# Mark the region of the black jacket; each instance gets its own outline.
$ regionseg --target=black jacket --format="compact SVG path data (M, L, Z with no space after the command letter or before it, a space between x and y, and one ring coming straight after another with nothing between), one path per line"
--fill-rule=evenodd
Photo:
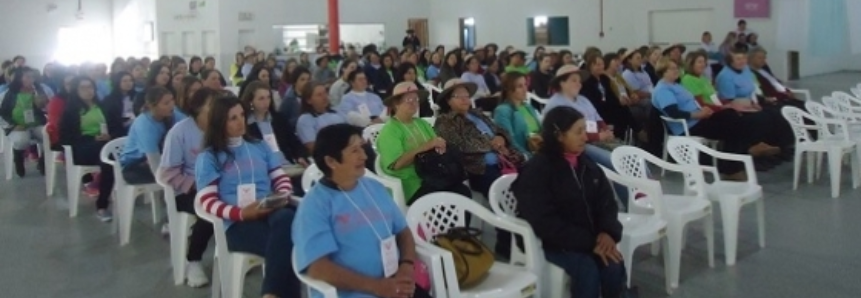
M101 101L100 106L104 114L108 127L108 132L113 140L114 139L127 136L128 132L128 128L124 126L125 119L123 114L124 104L123 102L125 95L118 93L111 93L106 98ZM134 91L129 94L130 100L134 101L137 95Z
M376 71L376 75L371 81L375 93L377 93L380 97L384 99L388 97L390 93L389 92L394 86L394 79L395 71L393 68L390 76L389 71L382 67Z
M627 106L622 106L620 100L613 91L609 76L601 75L599 79L590 75L583 82L580 94L589 100L606 123L614 125L615 129L614 133L618 136L622 136L625 130L630 127L636 131L640 131L640 125L634 120L633 115ZM604 93L601 92L601 87L603 87Z
M67 101L59 126L60 144L74 146L88 140L92 140L92 137L86 137L81 134L81 114L84 108L78 103L72 103L72 101ZM122 118L111 115L111 107L107 106L101 101L96 104L101 110L104 115L109 132L113 140L119 137L114 134L120 134L116 129L123 129ZM118 115L121 115L121 111L122 107L120 107L120 111Z
M539 70L536 70L530 73L530 83L529 90L541 98L548 99L552 96L550 90L550 82L554 76L553 72L544 73Z
M15 124L12 118L13 111L17 103L17 97L18 93L14 93L10 91L7 91L2 99L2 104L0 104L0 117L11 126L6 131L7 135ZM40 125L43 125L47 123L47 116L43 108L37 107L34 100L33 108L32 106L35 122ZM45 92L37 83L34 87L38 95L45 96Z
M308 156L307 150L298 138L295 126L289 124L281 114L277 113L270 113L272 128L279 148L287 159L293 162L302 157L307 158ZM248 135L258 139L263 139L263 136L257 122L248 125Z
M519 176L512 186L512 190L517 199L518 216L528 222L537 236L542 242L544 251L565 252L592 253L599 233L606 233L617 242L621 240L622 226L618 219L618 210L610 183L600 168L584 155L579 156L578 167L573 171L567 161L561 156L551 156L540 151L530 159L519 172Z

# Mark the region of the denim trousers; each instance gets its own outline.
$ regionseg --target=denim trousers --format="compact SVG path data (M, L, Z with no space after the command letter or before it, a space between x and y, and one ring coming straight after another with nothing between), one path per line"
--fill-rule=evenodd
M545 251L545 259L549 262L563 269L571 278L571 297L584 298L620 298L624 291L626 279L626 270L623 263L613 263L610 261L609 265L605 266L600 258L593 254L589 254L574 252L553 252Z
M228 250L232 252L244 252L264 257L265 262L262 295L270 294L279 297L300 297L300 283L292 268L291 252L293 248L291 228L295 214L295 210L288 207L277 210L271 213L266 219L253 221L235 222L226 231Z

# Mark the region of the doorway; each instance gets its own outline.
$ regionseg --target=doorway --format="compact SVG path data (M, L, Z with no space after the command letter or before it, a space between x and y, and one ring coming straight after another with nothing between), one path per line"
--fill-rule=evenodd
M788 59L788 80L792 81L800 79L800 57L798 51L789 51L787 59Z
M408 29L414 30L416 36L417 36L423 47L428 48L430 47L429 42L429 38L428 19L424 18L420 19L408 19Z
M476 40L475 19L471 17L467 18L459 18L460 43L460 47L469 51L472 51L476 45Z

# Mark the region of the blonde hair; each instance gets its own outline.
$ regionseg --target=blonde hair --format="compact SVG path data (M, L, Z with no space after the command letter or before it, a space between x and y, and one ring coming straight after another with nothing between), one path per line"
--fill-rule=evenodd
M693 70L695 62L696 62L697 58L702 57L706 63L708 59L706 51L701 49L700 50L694 51L687 54L684 61L684 66L685 72L691 74L695 74ZM703 74L696 74L698 76Z
M675 65L678 66L678 64L674 61L668 57L664 56L663 55L658 61L655 66L655 72L658 76L662 78L671 65Z

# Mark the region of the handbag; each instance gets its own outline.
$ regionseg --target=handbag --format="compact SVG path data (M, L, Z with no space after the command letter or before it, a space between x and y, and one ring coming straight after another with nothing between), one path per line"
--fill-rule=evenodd
M467 288L478 284L486 278L488 272L494 263L494 256L490 249L481 242L478 238L481 233L477 228L454 227L445 233L437 235L434 244L448 251L452 254L458 283L462 288Z
M504 155L500 154L498 156L499 160L499 164L501 172L502 175L513 174L514 174L518 173L518 167L512 162L507 159Z
M414 161L416 172L422 180L422 183L427 185L432 188L442 190L451 188L451 186L461 183L466 179L466 173L459 157L459 152L449 146L444 153L440 153L433 149L420 153L416 155Z

